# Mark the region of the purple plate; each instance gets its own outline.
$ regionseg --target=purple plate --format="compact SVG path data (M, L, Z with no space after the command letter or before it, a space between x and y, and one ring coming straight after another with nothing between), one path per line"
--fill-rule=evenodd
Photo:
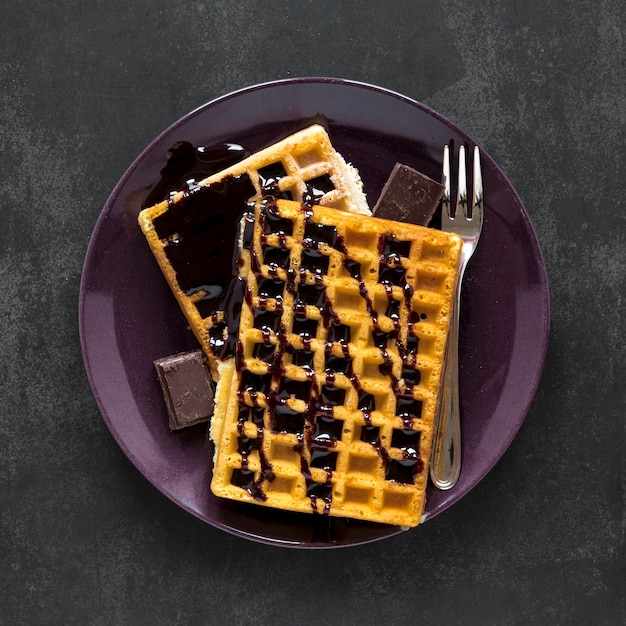
M254 151L299 128L318 114L326 117L334 147L359 169L372 207L396 161L405 163L439 180L442 148L446 143L475 145L473 140L448 120L417 102L378 87L336 79L302 78L253 86L222 97L190 113L157 137L135 160L107 200L92 235L83 270L79 306L80 333L86 371L100 411L117 442L143 475L174 502L212 525L246 538L278 545L305 548L329 548L375 541L401 532L398 527L303 514L293 514L215 498L209 490L212 463L206 441L206 424L174 434L169 431L166 410L152 362L157 358L197 347L136 222L142 199L157 180L169 150L179 140L202 146L234 141ZM549 332L549 291L543 258L532 224L517 193L488 154L482 153L485 200L484 228L479 246L467 270L462 307L460 354L463 422L463 466L458 484L446 493L429 487L425 519L434 517L470 491L503 455L524 420L535 393L543 367Z

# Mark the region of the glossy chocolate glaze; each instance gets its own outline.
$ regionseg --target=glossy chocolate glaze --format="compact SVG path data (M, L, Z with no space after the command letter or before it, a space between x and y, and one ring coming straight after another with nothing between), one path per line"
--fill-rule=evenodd
M231 176L211 185L195 187L185 192L182 198L175 202L171 199L166 211L154 219L154 227L159 238L166 241L164 251L174 270L180 288L189 296L201 290L207 294L197 305L202 317L221 309L230 284L236 274L238 253L237 244L240 222L244 213L250 211L249 199L255 194L255 188L246 174L235 177Z
M142 203L142 208L146 208L168 199L176 192L193 188L200 181L250 156L250 152L238 144L228 143L205 147L197 146L185 141L179 141L169 150L167 163L160 173L160 179L152 188L145 197Z

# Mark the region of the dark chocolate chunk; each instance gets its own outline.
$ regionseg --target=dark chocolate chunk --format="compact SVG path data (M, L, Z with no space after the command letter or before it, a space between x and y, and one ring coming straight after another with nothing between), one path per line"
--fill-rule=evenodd
M419 172L403 164L396 163L388 180L383 187L380 197L373 210L373 215L377 217L396 221L412 223L423 226L427 226L438 206L443 194L444 189L442 185Z
M191 352L183 353L159 359L154 362L159 382L162 388L169 416L169 425L171 430L177 430L209 420L213 413L214 407L214 392L213 385L203 353L199 350Z

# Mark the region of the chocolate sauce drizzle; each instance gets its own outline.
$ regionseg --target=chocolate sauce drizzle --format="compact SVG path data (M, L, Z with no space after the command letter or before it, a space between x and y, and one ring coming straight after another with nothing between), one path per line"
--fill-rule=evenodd
M413 483L417 473L423 470L423 463L419 455L419 432L412 429L413 420L421 416L421 401L413 399L413 386L419 383L419 370L415 368L418 339L413 326L422 319L412 309L413 290L405 281L406 270L401 261L409 255L411 243L384 235L379 238L380 271L379 280L385 287L389 303L387 311L395 326L391 332L383 331L358 263L350 257L344 241L334 227L316 223L313 219L314 196L309 196L302 204L304 223L303 251L299 270L290 267L287 239L293 232L293 222L280 216L275 197L267 196L259 212L260 242L264 263L269 266L270 279L262 277L261 260L255 247L250 245L251 272L256 278L259 295L255 310L250 289L245 288L245 302L253 311L255 323L262 332L263 343L255 346L255 356L266 354L262 360L268 363L268 375L255 390L265 393L267 409L266 425L274 431L294 433L298 440L293 450L300 456L300 467L313 513L319 513L318 500L324 501L322 513L328 515L332 504L332 478L336 465L337 453L333 451L342 435L343 421L334 417L334 407L343 403L346 390L335 386L336 374L344 374L358 394L358 406L365 423L361 431L361 440L371 444L382 460L386 479L403 483ZM387 377L396 400L396 415L403 420L403 430L394 429L391 446L402 450L403 460L392 459L381 442L379 428L372 424L371 414L376 409L374 396L364 390L358 377L352 370L352 357L349 349L350 327L342 323L325 291L324 276L327 266L321 258L329 259L319 251L323 243L342 253L344 267L359 286L359 291L373 324L372 338L382 357L381 373ZM324 330L325 383L320 386L312 365L311 339L317 335L317 322L306 317L306 306L318 307ZM262 469L255 481L248 480L243 487L259 500L267 497L262 491L262 482L274 480L271 467L262 452L263 425L257 424ZM297 351L287 343L287 330L282 323L285 291L293 297L294 333L300 324L303 349ZM286 352L292 352L294 364L299 364L306 373L307 382L287 380L283 360ZM249 376L241 344L237 352L236 367L243 385L239 392L240 410L245 409L245 382ZM399 303L393 297L393 285L401 286L408 319L407 343L402 342ZM387 344L391 339L395 342L403 363L401 379L394 375ZM247 441L240 421L239 444L243 470L247 469ZM305 402L306 411L300 414L289 407L286 401L293 396ZM326 481L319 482L313 479L310 467L325 469ZM268 247L268 234L277 236L278 247ZM286 281L279 280L279 268L286 270ZM307 361L304 354L295 358L295 352L310 353ZM337 344L342 352L341 358L334 353ZM269 301L275 302L272 311L268 310ZM247 390L254 404L256 396Z

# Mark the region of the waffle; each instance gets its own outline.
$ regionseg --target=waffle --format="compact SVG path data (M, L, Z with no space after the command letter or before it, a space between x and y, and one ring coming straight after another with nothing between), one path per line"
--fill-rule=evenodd
M407 526L418 525L423 510L435 416L454 284L457 276L461 242L456 235L412 225L267 198L256 206L256 217L250 249L241 249L240 272L248 277L240 322L237 356L222 363L212 433L217 448L211 489L217 496L294 511L327 514Z
M255 201L268 194L310 204L318 204L356 213L370 214L358 172L333 149L326 131L320 125L312 125L216 174L185 191L178 192L169 199L144 210L139 215L138 220L153 253L195 335L207 357L214 378L218 375L217 361L232 355L237 324L228 324L229 318L235 316L241 299L243 284L232 279L236 273L237 245L241 216L250 210Z

